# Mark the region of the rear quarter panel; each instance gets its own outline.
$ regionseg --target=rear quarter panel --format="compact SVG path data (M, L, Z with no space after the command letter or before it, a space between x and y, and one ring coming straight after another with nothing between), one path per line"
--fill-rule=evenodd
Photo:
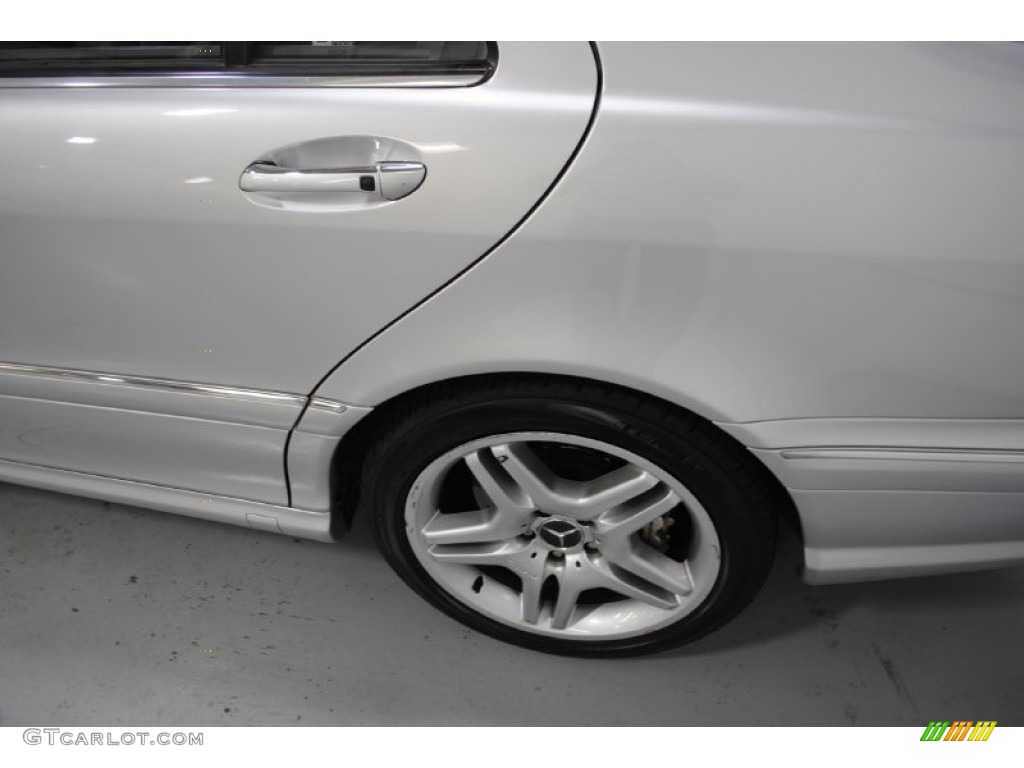
M575 374L629 386L670 400L714 421L757 454L791 491L803 521L809 580L824 581L939 571L1024 560L1024 473L1016 471L1024 451L1024 225L1020 189L1024 171L1024 46L1017 44L599 44L605 83L596 123L579 158L535 216L487 259L366 345L327 379L317 394L370 407L422 383L473 373L527 370ZM823 454L790 449L843 449Z

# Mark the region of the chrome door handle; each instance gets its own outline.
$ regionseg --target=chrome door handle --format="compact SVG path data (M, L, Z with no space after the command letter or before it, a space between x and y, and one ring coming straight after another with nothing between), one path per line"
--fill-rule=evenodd
M390 200L398 200L414 192L423 183L426 173L425 165L418 162L396 161L381 161L372 166L337 169L303 169L285 168L266 162L255 163L246 168L239 181L240 189L247 192L291 193L302 192L348 192L361 193Z

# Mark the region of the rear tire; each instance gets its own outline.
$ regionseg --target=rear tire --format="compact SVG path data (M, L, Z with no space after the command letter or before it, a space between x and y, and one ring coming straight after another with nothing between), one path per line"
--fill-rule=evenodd
M626 390L581 380L538 375L442 384L414 393L389 414L367 457L363 491L379 547L401 578L436 607L468 626L502 640L545 652L585 656L637 655L670 648L706 635L734 617L760 590L773 560L777 527L773 485L753 456L709 423L670 404Z

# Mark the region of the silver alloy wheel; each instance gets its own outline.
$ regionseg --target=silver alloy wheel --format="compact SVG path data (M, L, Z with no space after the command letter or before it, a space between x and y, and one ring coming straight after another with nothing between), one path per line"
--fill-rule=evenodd
M472 609L515 629L551 636L604 640L642 635L679 621L698 607L711 592L721 569L720 543L711 519L694 495L675 478L638 455L602 441L560 433L526 432L495 435L460 445L431 462L414 480L405 505L405 528L412 551L430 576L448 593ZM563 477L545 456L552 446L587 453L613 468L582 480ZM471 487L471 503L452 504L450 485L460 479ZM674 527L686 531L683 549L666 554L667 533Z

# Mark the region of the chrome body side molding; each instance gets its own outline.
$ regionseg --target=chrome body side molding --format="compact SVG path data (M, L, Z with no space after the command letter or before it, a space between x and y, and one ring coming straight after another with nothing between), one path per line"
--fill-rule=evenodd
M99 384L117 384L129 387L138 387L156 391L170 391L230 398L232 399L302 406L307 398L303 395L197 382L180 381L161 378L144 377L114 373L109 373L4 362L0 362L0 375L5 374L34 377L55 378L63 380Z
M313 397L310 401L310 409L318 410L333 414L338 414L343 412L350 407L345 404L338 401L320 397Z
M716 421L717 425L745 445L754 448L785 449L827 448L864 446L873 449L930 449L968 451L1024 451L1024 418L848 418L828 417L779 419L738 423L734 422Z
M1024 452L917 449L862 448L802 449L769 450L751 449L788 488L810 490L866 490L1010 492L1024 493Z
M331 509L330 474L333 452L344 432L369 411L333 399L223 385L0 361L0 459L42 471L69 472L50 476L48 488L61 491L60 482L74 475L115 476L144 485L177 488L260 504L287 505L291 481L293 507L327 513ZM298 425L291 442L287 433ZM203 516L206 505L192 515Z

